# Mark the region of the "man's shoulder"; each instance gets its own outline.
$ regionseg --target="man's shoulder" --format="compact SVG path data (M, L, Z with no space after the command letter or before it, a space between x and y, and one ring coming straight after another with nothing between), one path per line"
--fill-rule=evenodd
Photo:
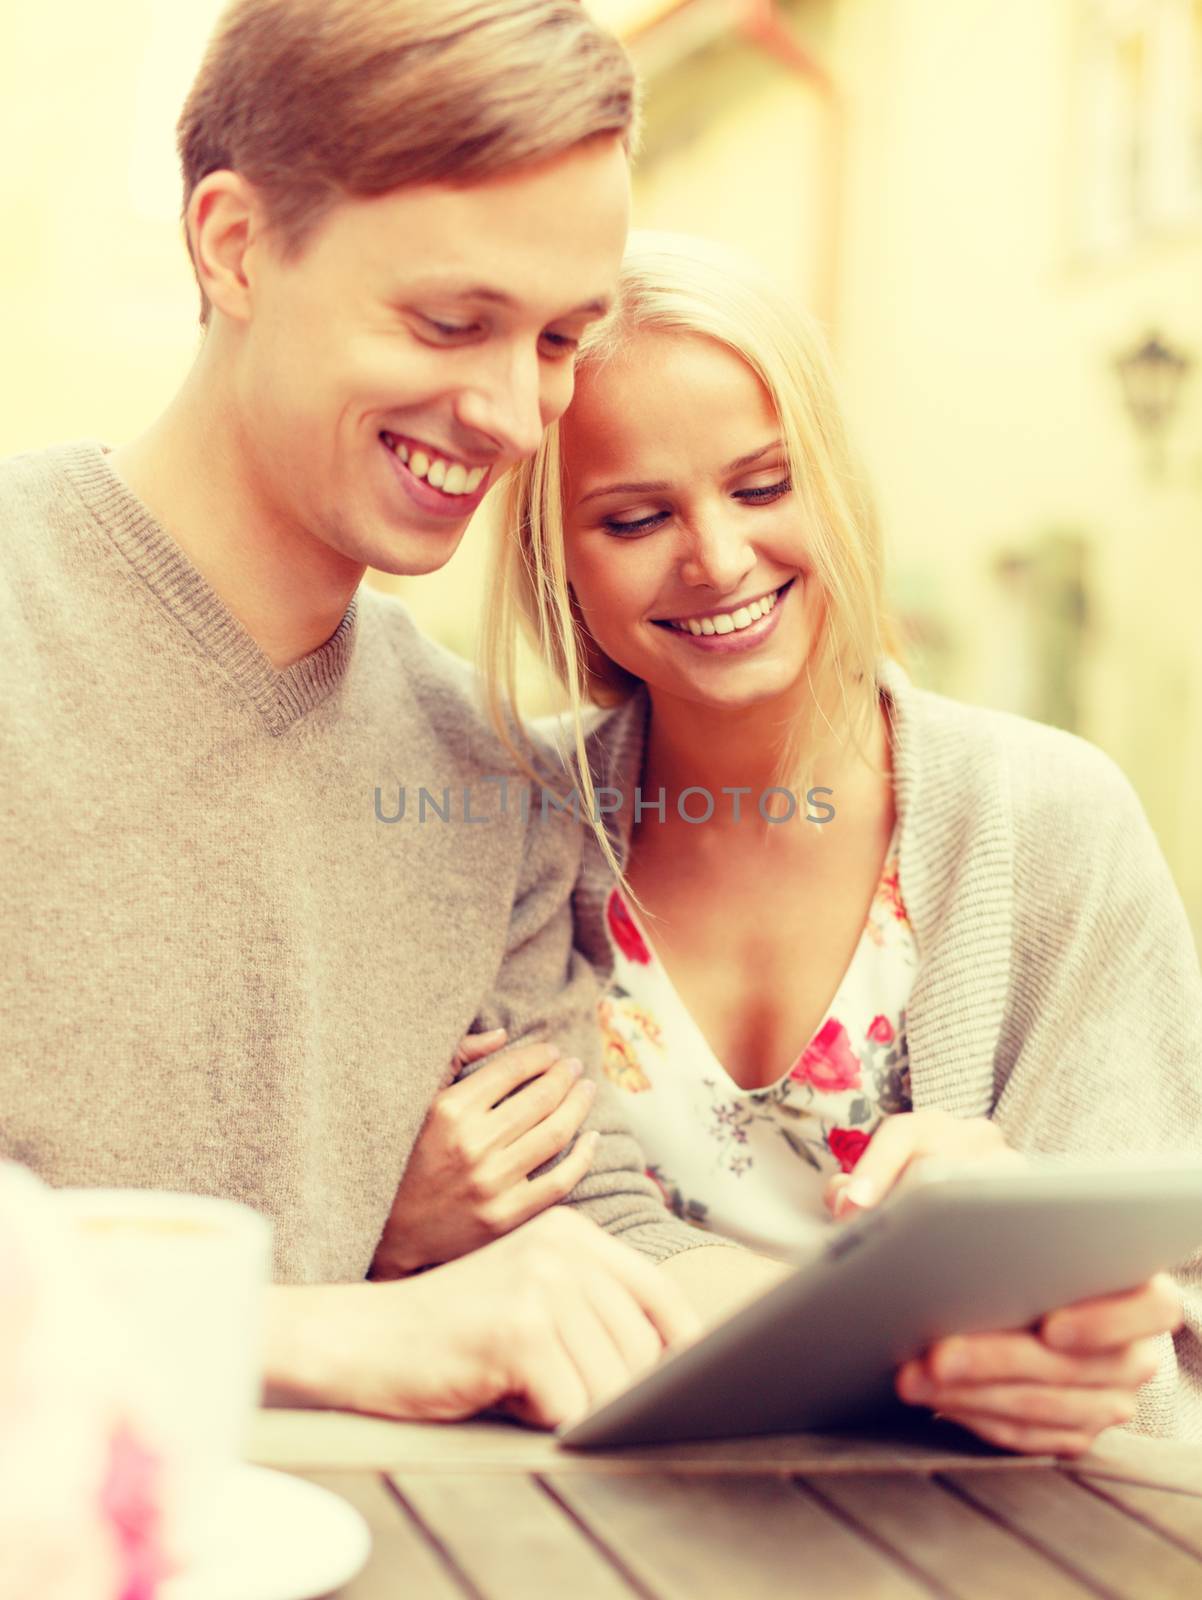
M503 759L501 743L488 716L481 678L473 664L423 631L400 596L366 584L358 594L363 640L374 658L374 671L388 676L418 710L436 736L477 763L494 764Z
M78 444L57 444L53 446L0 458L0 533L8 532L21 522L34 519L43 520L55 511L60 513L70 493L66 472L67 465L90 446Z

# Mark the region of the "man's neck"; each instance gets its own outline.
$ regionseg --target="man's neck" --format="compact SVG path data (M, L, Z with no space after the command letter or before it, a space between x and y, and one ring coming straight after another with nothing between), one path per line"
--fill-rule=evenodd
M206 376L203 356L170 406L143 435L114 451L109 460L117 472L174 540L279 671L319 649L337 629L365 570L282 516L263 499L250 464L238 447L234 407L221 399Z

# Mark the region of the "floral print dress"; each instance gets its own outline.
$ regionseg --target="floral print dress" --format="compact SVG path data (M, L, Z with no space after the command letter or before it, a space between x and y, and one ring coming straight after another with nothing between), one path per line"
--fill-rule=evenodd
M606 920L614 964L612 982L599 1004L604 1068L669 1206L683 1218L770 1254L793 1257L817 1245L826 1226L821 1196L832 1173L851 1170L883 1117L912 1108L904 1017L917 967L917 947L900 891L895 833L859 944L823 1022L781 1078L764 1089L740 1089L719 1062L676 990L628 903L616 888L607 897Z

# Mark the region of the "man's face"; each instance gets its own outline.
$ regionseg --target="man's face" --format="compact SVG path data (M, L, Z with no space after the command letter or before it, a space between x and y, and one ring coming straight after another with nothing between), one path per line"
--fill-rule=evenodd
M339 204L322 222L294 261L284 261L269 234L249 246L242 261L249 289L249 318L241 324L233 378L244 469L256 511L284 536L312 536L352 561L397 574L429 572L447 562L485 491L507 467L534 451L544 428L564 411L571 397L575 346L586 325L604 312L612 294L628 227L629 179L626 157L618 138L592 140L554 159L469 186L429 185Z

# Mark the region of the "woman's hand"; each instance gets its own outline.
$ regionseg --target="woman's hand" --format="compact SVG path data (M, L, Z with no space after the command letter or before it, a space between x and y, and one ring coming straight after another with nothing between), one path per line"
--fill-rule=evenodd
M1132 1420L1138 1391L1158 1370L1157 1336L1177 1331L1183 1323L1182 1296L1171 1278L1161 1273L1138 1289L1053 1311L1033 1331L959 1335L939 1341L918 1359L905 1363L896 1376L897 1393L905 1402L930 1408L995 1445L1018 1452L1075 1455L1088 1450L1103 1428Z
M1014 1166L1023 1164L1023 1158L1009 1146L995 1124L985 1118L962 1119L937 1109L896 1114L882 1121L850 1174L840 1173L831 1178L824 1194L824 1203L835 1218L845 1218L879 1203L889 1191L928 1157L941 1157L964 1163Z
M536 1043L505 1050L460 1082L454 1080L462 1067L498 1052L507 1040L503 1029L464 1037L411 1155L369 1274L372 1279L398 1278L426 1266L455 1259L505 1234L564 1199L589 1170L599 1137L587 1133L557 1166L534 1179L528 1176L571 1144L593 1104L596 1085L583 1077L579 1060L563 1059L554 1044Z

